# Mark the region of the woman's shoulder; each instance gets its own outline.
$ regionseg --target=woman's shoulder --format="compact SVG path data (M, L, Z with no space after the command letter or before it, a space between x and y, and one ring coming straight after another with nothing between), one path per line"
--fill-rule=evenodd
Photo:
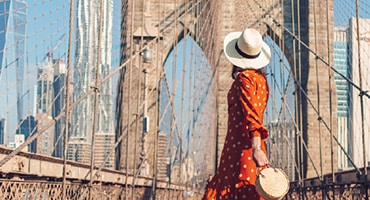
M247 69L242 71L238 74L239 78L246 78L255 77L259 75L260 74L256 71L258 70L252 69Z
M239 82L243 84L256 85L264 81L266 81L266 76L257 70L253 69L246 69L248 70L244 70L239 73L236 79L240 81Z

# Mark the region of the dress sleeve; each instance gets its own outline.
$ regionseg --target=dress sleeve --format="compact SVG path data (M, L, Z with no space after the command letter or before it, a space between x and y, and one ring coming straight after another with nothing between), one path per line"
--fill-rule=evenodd
M250 135L250 137L260 137L264 139L268 137L268 132L267 128L263 124L263 117L265 106L265 102L261 102L263 98L259 98L257 91L258 84L253 76L247 74L239 73L236 81L238 81L237 86L238 84L238 93L239 99L241 103L243 113L246 119L246 128Z

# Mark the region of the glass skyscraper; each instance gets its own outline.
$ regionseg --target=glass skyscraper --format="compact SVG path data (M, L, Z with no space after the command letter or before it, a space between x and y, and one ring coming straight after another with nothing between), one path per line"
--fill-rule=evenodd
M103 0L102 27L100 27L100 15L101 1L80 0L77 4L77 8L76 51L75 65L73 73L73 101L78 101L79 98L91 89L95 85L97 72L99 75L99 81L108 75L111 70L112 32L112 24L113 2L109 0ZM99 105L97 109L97 130L93 130L94 104L94 94L90 95L78 104L73 110L72 125L72 137L79 138L90 146L93 132L110 134L114 133L113 96L112 79L102 84L98 89L98 99ZM99 41L101 46L99 53L98 51ZM98 36L101 29L101 37ZM84 151L92 151L85 148ZM80 160L77 157L73 160ZM73 152L73 149L69 151Z
M336 85L337 101L337 121L338 139L340 143L346 151L348 153L350 153L349 145L350 141L349 128L349 100L350 96L349 89L349 85L347 81L343 77L336 73L335 72L334 77ZM349 46L348 39L348 28L344 27L335 27L334 40L334 66L337 71L342 75L349 78L349 63L348 50ZM348 159L343 151L338 147L338 168L343 169L348 168Z
M9 16L10 0L0 1L0 21L6 23L0 23L0 65L0 75L1 73L1 69L3 68L2 64L4 51L5 50L6 34L5 30L6 30Z
M66 77L67 69L65 61L62 59L55 59L53 60L54 70L54 80L53 84L54 94L54 98L53 111L52 115L54 119L60 115L65 109L66 89ZM52 155L56 157L60 157L60 159L63 155L63 137L62 137L65 130L65 116L59 120L55 122L55 135L54 140L55 150L54 150Z
M25 117L23 111L23 98L24 94L23 87L23 77L25 61L25 47L26 17L27 5L25 0L6 0L0 2L0 21L1 19L0 28L0 118L5 118L5 138L12 138L16 131L19 120Z

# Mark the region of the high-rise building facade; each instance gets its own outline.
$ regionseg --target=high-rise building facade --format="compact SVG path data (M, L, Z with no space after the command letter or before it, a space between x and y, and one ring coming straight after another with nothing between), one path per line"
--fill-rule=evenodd
M335 27L334 38L334 67L338 73L334 73L335 84L336 82L337 106L337 135L338 141L342 147L338 146L338 169L345 169L349 167L348 156L347 158L346 153L349 155L351 154L349 146L350 139L349 130L349 100L350 96L349 89L349 83L344 77L350 79L349 72L350 72L348 51L349 46L348 37L348 27Z
M91 143L84 138L82 137L70 137L68 143L68 149L67 158L68 160L72 160L83 163L89 163L91 159L91 153L90 151L91 147Z
M95 135L95 142L94 157L96 158L94 162L95 162L95 166L99 166L98 167L102 166L105 168L114 168L114 153L113 155L114 149L111 148L114 146L115 140L115 134L113 133L109 133L111 134L98 132Z
M26 141L31 135L32 135L36 133L36 120L34 116L27 116L26 118L22 120L19 124L19 128L17 129L16 134L20 134L24 135ZM36 153L36 140L34 140L28 146L28 151Z
M54 59L53 62L54 73L53 90L54 94L53 113L52 112L53 119L57 118L65 110L66 90L66 78L67 68L64 59ZM60 118L60 119L55 121L55 125L54 150L52 154L54 157L58 157L62 158L63 156L63 134L65 130L65 116Z
M3 60L5 48L6 38L7 32L5 31L7 27L9 15L10 4L10 0L5 0L0 2L0 20L4 23L0 23L0 76L3 67L2 62L3 64Z
M53 88L54 74L54 69L53 64L48 62L40 68L38 70L37 86L36 109L36 113L44 113L48 115L48 116L52 116L52 111L54 100L54 92Z
M19 147L19 146L25 142L25 136L22 134L15 134L14 137L14 142L10 142L8 146L9 146L9 147L14 149ZM27 152L27 147L24 147L24 149L21 149L26 152Z
M23 111L23 101L24 103L23 94L23 77L25 61L25 45L26 17L27 5L25 0L6 0L0 2L0 65L0 117L5 118L5 124L6 122L5 130L6 138L14 137L18 121L24 117L25 117Z
M350 87L351 91L350 108L350 113L349 118L351 119L350 126L352 143L351 144L353 160L357 167L361 167L369 165L370 157L370 149L367 144L370 144L370 117L369 113L370 107L370 99L354 87ZM370 19L359 19L359 30L357 27L357 18L351 18L349 25L349 34L350 38L349 41L350 45L351 77L352 82L358 86L364 91L368 91L370 87L370 69L369 65L370 61ZM356 35L358 31L360 35Z
M96 73L98 73L98 82L108 75L111 69L112 30L112 16L113 2L109 0L98 1L82 0L77 2L77 14L76 21L77 25L76 34L76 50L75 65L73 73L73 101L77 101L80 97L90 90L96 84ZM114 133L113 106L113 99L112 78L97 88L99 106L95 112L94 95L90 95L78 104L73 110L72 127L72 137L79 137L87 142L91 145L91 140L93 132L105 133L109 135ZM93 130L94 113L96 112L97 116L96 124L97 130ZM82 150L91 152L91 149L86 148ZM102 15L102 23L100 23L100 15ZM104 12L100 12L102 5ZM97 50L100 44L100 51Z
M53 123L54 119L49 115L47 113L39 112L38 112L35 117L37 129L37 132L41 132L41 134L37 137L36 142L36 153L47 155L52 155L52 154L54 147L54 137L55 135L54 130L54 125L50 126L49 124Z
M51 57L48 57L44 65L38 69L37 83L36 102L36 114L35 118L36 120L37 132L42 132L36 140L36 148L34 149L37 153L49 155L53 154L54 145L55 129L54 125L49 127L48 123L52 123L53 119L54 99L54 67L55 67Z

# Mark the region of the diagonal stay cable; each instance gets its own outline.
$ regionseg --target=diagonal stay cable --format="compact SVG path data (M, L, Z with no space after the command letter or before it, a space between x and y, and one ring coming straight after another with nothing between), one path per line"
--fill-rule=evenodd
M328 67L332 70L339 75L354 87L358 90L360 91L360 96L365 96L369 98L370 98L370 96L367 91L362 90L362 88L357 85L344 75L338 71L332 66L323 58L318 56L316 52L315 52L311 49L302 41L284 26L281 25L281 24L268 14L265 15L274 22L277 27L281 28L292 36L292 38L296 40L303 46L316 56L316 58L320 60ZM307 93L304 90L298 81L294 79L295 80L295 84L299 86L300 89L306 98L308 102L312 107L317 115L318 115L318 120L320 120L325 126L329 132L333 131L328 127L327 123L323 119L318 112L318 111L314 106L312 102L308 97ZM349 160L349 161L354 167L359 174L362 174L359 169L355 164L338 140L334 134L332 137L344 153ZM268 26L267 22L265 22Z
M321 178L319 175L318 171L312 158L307 146L306 142L303 140L303 145L306 152L310 161L313 166L315 172L317 176ZM272 75L274 82L277 87L279 92L283 98L284 99L286 98L284 97L286 92L284 92L284 95L274 75ZM287 107L286 107L291 118L293 115L288 105ZM298 130L299 130L299 127L297 123L295 122L294 121L294 125L297 131ZM298 134L301 139L303 139L301 131L299 131L299 134ZM279 117L282 111L282 106L279 111L279 115L278 115ZM292 76L291 72L289 77L293 77L293 79L296 79ZM297 167L295 162L295 166L298 170L298 165ZM286 136L284 135L285 137L283 138L287 140ZM287 66L284 64L283 62L283 66ZM290 82L287 82L287 86L288 84ZM288 88L286 87L285 87L286 89ZM286 103L286 101L283 102ZM279 120L281 119L279 118L278 118ZM271 68L270 69L271 71ZM296 80L295 81L296 83ZM288 142L289 144L289 141Z
M361 96L365 96L370 99L370 94L366 91L364 90L347 77L334 68L334 66L330 65L328 61L327 61L322 57L318 56L318 54L312 50L309 46L302 41L287 28L286 27L281 25L281 24L271 17L272 16L267 15L273 22L276 26L281 28L286 32L292 37L292 39L296 40L303 46L311 52L315 57L321 61L331 70L340 76L344 79L352 86L359 90L359 95Z
M6 156L1 160L0 161L0 167L1 167L13 157L18 154L21 150L22 149L29 144L35 139L37 138L44 132L54 125L56 121L60 120L65 114L65 112L63 112L56 116L53 121L50 122L42 128L38 130L38 132L37 133L35 128L30 134L31 136L23 143ZM111 79L115 74L120 72L123 68L124 69L131 59L133 59L140 55L142 51L146 49L149 46L155 43L159 40L160 40L160 36L157 36L152 39L145 45L136 52L133 53L132 57L128 58L118 67L108 74L108 75L101 79L101 80L96 87L99 87L104 83ZM74 102L68 106L68 112L70 111L79 103L94 92L94 88L90 88L86 93L82 95ZM163 33L169 29L171 28L167 27L166 28L161 30L160 33Z
M316 110L313 104L309 98L307 94L304 90L299 81L294 78L294 83L295 83L306 98L309 103L312 107L318 116L318 120L321 120L324 124L328 131L332 131L331 130L327 125L326 122L322 118ZM340 143L335 135L333 135L333 138L342 151L346 156L349 160L349 162L353 165L357 172L358 172L361 174L359 169L354 163L350 156L346 151L342 145ZM287 69L290 67L285 64L284 65ZM289 112L292 116L290 109L288 109ZM291 75L293 77L294 77L292 73ZM307 145L305 144L304 144L305 146ZM305 148L307 148L306 146Z

